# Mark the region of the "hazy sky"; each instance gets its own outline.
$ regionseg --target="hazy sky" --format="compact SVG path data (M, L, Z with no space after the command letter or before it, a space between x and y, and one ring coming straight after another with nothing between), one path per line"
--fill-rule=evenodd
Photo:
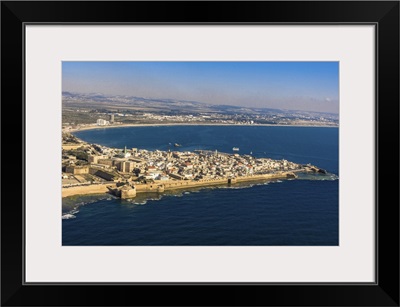
M339 113L339 62L333 62L63 62L62 71L63 91L86 93L96 93L137 96L151 98L168 98L199 101L207 103L246 106L301 110L318 111Z

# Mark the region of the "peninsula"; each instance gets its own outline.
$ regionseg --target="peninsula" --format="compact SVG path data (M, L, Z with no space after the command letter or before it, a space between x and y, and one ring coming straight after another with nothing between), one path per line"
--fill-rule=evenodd
M310 164L299 164L285 160L276 160L268 158L257 158L250 155L241 155L236 152L230 153L225 153L214 151L197 150L193 152L187 151L151 151L135 148L125 149L111 148L96 144L90 144L79 139L69 133L64 132L62 147L62 197L91 194L111 193L124 199L133 198L139 193L161 193L165 191L222 185L233 185L240 182L263 181L278 179L293 179L298 177L297 173L317 173L326 174L326 171Z

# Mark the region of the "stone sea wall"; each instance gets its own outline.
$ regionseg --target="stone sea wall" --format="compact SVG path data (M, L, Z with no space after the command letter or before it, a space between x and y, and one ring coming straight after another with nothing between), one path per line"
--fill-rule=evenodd
M62 188L62 195L63 199L65 197L79 195L98 194L105 193L109 191L108 187L113 188L117 187L115 186L117 185L108 183L106 184L97 184L81 186L78 186L66 188Z
M179 189L185 189L203 187L227 184L232 184L240 182L260 181L263 180L280 179L293 178L293 173L289 172L282 172L282 173L258 175L247 176L239 177L232 179L225 178L221 179L200 180L196 181L192 180L178 180L158 181L153 183L141 184L134 184L136 192L133 194L140 193L161 193L165 191L169 191ZM116 184L106 183L108 184L100 184L84 186L71 187L62 189L62 197L66 197L76 195L94 194L105 193L117 188ZM123 194L129 195L127 190ZM117 196L122 196L119 192Z

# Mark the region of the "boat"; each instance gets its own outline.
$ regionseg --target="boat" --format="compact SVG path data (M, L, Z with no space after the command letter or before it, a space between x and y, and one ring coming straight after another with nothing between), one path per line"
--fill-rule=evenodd
M173 145L176 147L181 147L183 145L176 143Z
M239 151L239 148L237 147L233 147L232 150L235 151Z

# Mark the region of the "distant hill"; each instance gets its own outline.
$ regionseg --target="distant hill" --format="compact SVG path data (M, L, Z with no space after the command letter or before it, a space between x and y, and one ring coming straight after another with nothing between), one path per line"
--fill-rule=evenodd
M126 109L146 111L172 112L185 114L190 113L214 113L230 115L238 114L259 115L286 115L290 117L290 115L309 115L314 117L320 115L329 115L330 118L338 118L338 114L292 110L287 110L267 108L257 108L240 106L226 105L214 105L201 102L185 100L180 100L167 98L163 99L157 98L148 98L135 96L119 95L106 95L99 93L89 93L85 94L79 93L75 93L64 91L62 94L63 107L98 108L119 109L123 108Z

